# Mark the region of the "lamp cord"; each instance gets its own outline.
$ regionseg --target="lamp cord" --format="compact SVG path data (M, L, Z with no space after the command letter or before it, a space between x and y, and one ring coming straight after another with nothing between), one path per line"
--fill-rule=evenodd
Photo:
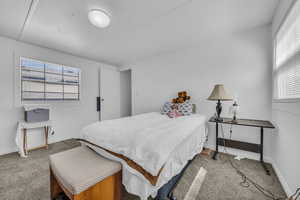
M231 166L237 173L237 174L241 176L242 181L240 182L240 186L247 188L251 186L249 185L252 185L260 192L265 196L270 199L275 200L289 200L295 197L295 196L297 197L293 200L297 200L300 196L300 188L297 189L294 195L287 199L283 197L277 197L270 191L266 189L250 178L244 173L236 166L234 164L233 160L230 158L229 158L224 162L229 162ZM224 151L228 154L225 140L223 140ZM225 138L224 130L222 124L220 124L221 126L221 130L223 138ZM231 123L230 132L230 140L232 137L232 125Z
M299 199L300 195L300 188L297 188L296 192L289 198L290 200L294 199L295 200Z

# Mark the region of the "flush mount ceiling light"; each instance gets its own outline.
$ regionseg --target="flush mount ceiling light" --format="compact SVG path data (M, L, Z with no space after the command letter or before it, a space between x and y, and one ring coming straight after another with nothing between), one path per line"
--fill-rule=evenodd
M111 21L110 16L106 11L99 9L92 9L94 10L90 10L88 14L88 18L91 23L92 24L97 27L101 28L105 28L109 26Z

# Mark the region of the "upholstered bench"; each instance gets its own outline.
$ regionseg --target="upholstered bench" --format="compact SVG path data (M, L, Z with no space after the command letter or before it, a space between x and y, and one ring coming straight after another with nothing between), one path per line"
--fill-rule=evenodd
M55 199L62 192L72 200L121 200L121 164L107 159L97 154L87 147L82 146L66 151L55 154L50 156L50 185L51 199Z

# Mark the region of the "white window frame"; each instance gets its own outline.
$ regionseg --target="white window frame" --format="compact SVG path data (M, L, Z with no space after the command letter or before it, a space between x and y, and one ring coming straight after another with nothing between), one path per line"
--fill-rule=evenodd
M54 62L50 62L38 59L34 59L34 58L20 56L19 59L19 67L18 71L19 75L18 88L19 88L18 95L20 97L20 101L21 105L28 103L39 103L60 102L80 102L81 100L81 68L73 66L61 64ZM41 62L44 64L49 64L58 65L64 67L70 67L74 68L79 69L78 86L78 99L38 99L34 100L34 99L27 100L23 100L22 95L23 90L22 85L22 59L30 60L34 61Z
M277 45L276 43L277 39L277 35L278 35L280 31L284 26L291 14L294 8L294 5L298 2L296 1L300 1L300 0L295 0L287 11L276 31L273 37L273 56L272 75L272 102L277 103L289 103L300 102L300 97L298 98L278 98L277 95L278 90L277 83L277 82L274 76L275 72L276 64L276 49Z

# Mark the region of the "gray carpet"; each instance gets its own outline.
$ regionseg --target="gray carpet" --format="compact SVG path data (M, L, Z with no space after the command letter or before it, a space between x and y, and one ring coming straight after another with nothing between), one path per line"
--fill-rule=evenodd
M196 200L269 200L253 186L246 188L241 186L242 179L231 166L229 159L231 159L234 165L250 178L271 192L277 197L286 197L282 187L278 179L273 170L272 166L268 164L267 165L271 172L271 176L266 175L266 174L260 163L257 161L245 159L240 161L233 159L233 156L223 154L219 154L217 161L205 156L197 156L186 171L179 183L174 193L180 199L184 199L182 194L186 194L187 191L194 177L200 168L202 167L207 170L207 173Z
M79 144L73 140L69 140L50 145L48 150L41 149L31 152L28 158L20 158L17 153L0 156L0 200L49 200L49 172L48 155L78 146ZM245 188L240 186L241 178L236 173L226 160L232 157L222 154L219 160L215 161L209 158L202 156L197 156L189 167L176 188L174 193L178 197L178 200L182 199L201 166L205 168L208 172L196 200L263 200L268 199L259 192L252 186ZM250 177L269 190L279 196L285 196L280 184L271 167L267 166L271 169L272 176L267 176L261 166L257 161L249 160L244 160L240 161L234 161L237 166ZM124 200L137 200L138 198L125 192L123 193Z

